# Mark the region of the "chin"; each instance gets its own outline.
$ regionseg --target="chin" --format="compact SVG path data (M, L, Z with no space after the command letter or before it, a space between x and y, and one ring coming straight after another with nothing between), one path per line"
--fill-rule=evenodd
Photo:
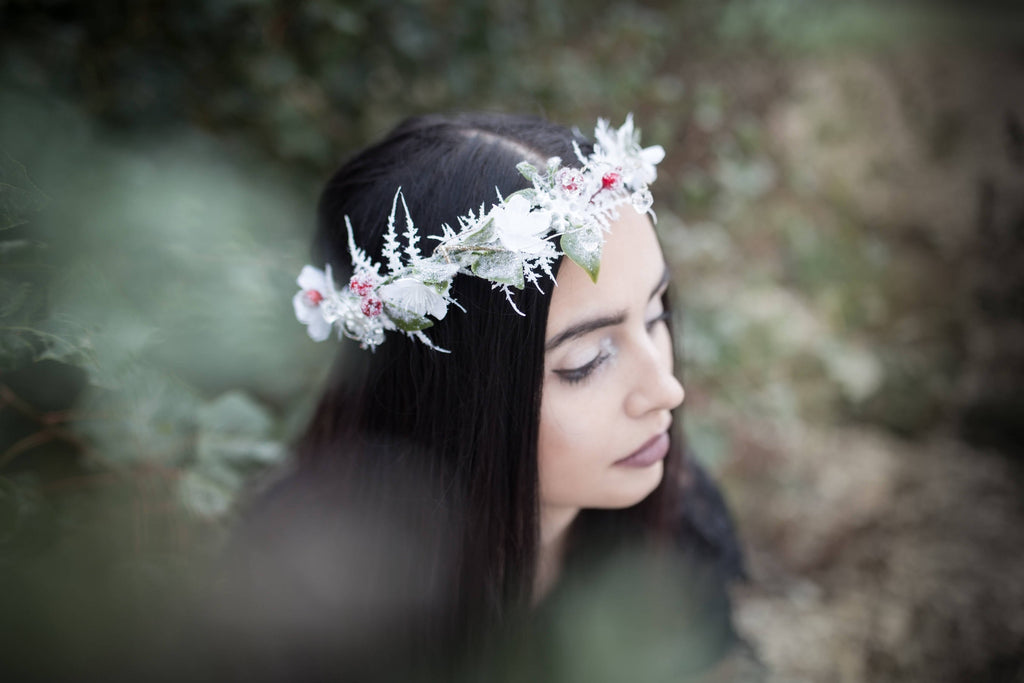
M662 461L631 474L628 482L623 482L619 488L607 497L603 505L593 506L605 509L622 509L638 504L653 492L661 482L664 470Z

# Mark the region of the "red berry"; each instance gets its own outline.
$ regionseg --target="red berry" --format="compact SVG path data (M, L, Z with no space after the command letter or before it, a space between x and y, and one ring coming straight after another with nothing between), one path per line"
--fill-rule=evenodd
M313 306L318 306L324 298L322 294L318 290L311 289L304 292L305 297L309 304Z
M361 308L363 314L369 317L373 317L379 315L382 311L383 305L381 301L371 297L367 297L362 301Z
M349 286L351 290L361 297L368 295L372 290L373 286L369 279L365 279L358 276L353 276L350 280Z
M582 180L582 175L576 169L564 168L558 172L557 179L563 191L570 193L575 193L579 191Z
M602 189L616 189L621 182L621 174L617 172L607 172L602 177Z

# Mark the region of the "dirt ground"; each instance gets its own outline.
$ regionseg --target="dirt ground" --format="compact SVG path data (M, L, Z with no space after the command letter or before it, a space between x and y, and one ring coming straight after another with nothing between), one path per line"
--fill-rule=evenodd
M853 431L804 436L768 483L748 484L742 500L755 501L773 487L786 512L775 519L757 515L753 504L739 512L748 544L752 583L737 592L737 621L771 673L768 681L849 683L895 681L1024 681L1024 503L1018 476L1000 455L975 450L953 440L936 438L925 444L909 444L873 432Z

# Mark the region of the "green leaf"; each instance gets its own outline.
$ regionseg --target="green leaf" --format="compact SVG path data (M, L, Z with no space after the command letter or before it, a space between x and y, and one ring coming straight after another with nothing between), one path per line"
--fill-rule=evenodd
M522 262L518 255L504 251L495 253L481 255L473 267L473 274L499 284L512 285L519 289L523 289L525 282Z
M273 422L270 416L262 406L246 394L236 389L223 394L216 399L205 404L196 412L200 433L222 433L263 437L269 433Z
M32 287L28 282L15 282L4 278L0 278L0 318L11 318L23 308L31 293Z
M170 467L187 461L195 446L197 411L202 404L200 398L190 386L181 382L175 375L150 366L135 362L110 370L106 378L113 388L90 385L79 400L79 418L72 423L73 429L90 443L109 465L136 465L140 463L158 463Z
M207 472L189 471L180 479L178 492L181 503L187 510L199 516L209 518L218 518L230 510L237 491L237 486L225 483L218 478L209 476Z
M198 430L197 445L197 459L205 465L209 464L239 466L272 464L280 461L284 455L284 449L279 442L269 438L273 424L272 418L266 409L245 393L235 390L226 393L199 408L197 414Z
M30 332L39 339L43 349L35 360L53 360L86 368L90 373L90 381L96 385L97 359L94 350L95 332L83 324L79 324L65 318L51 318L42 322L39 329Z
M523 161L517 164L516 169L523 177L532 182L537 177L539 173L536 167L528 161Z
M0 231L26 223L29 215L41 209L47 201L47 197L30 179L25 167L6 154L0 152Z
M398 328L405 332L414 332L424 330L430 327L435 323L425 316L420 316L399 307L390 305L386 305L387 314L392 320Z
M484 245L489 244L495 241L496 237L494 230L494 219L487 221L481 225L476 230L466 233L460 241L466 245ZM463 252L455 255L455 258L462 262L468 252Z
M561 250L575 263L585 270L595 284L599 275L602 244L599 238L595 240L594 236L585 231L573 231L564 233L560 240Z
M68 358L81 356L80 350L73 339L56 330L52 330L49 321L42 319L46 305L46 293L43 287L33 282L17 281L0 277L0 369L11 370L31 362L48 358L62 361Z

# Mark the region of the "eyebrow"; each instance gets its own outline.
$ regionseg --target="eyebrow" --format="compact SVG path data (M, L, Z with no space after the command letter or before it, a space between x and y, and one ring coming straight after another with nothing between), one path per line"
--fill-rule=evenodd
M585 335L598 329L621 324L626 320L626 311L620 311L609 315L590 319L573 325L556 335L545 344L545 352L549 351L568 341ZM668 283L670 278L669 270L666 265L659 281L652 290L649 299L653 299Z

